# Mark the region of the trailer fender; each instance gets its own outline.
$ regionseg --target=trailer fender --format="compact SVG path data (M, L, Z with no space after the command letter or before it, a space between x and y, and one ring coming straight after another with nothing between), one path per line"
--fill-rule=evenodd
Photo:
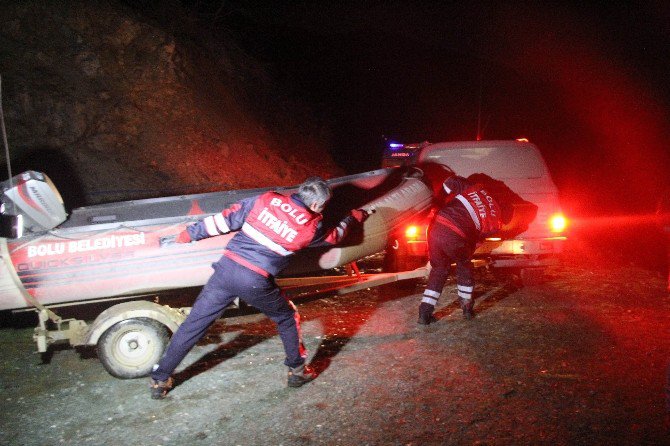
M136 318L147 318L155 320L164 325L173 333L177 330L178 326L185 320L186 314L179 310L168 306L146 301L132 301L115 305L107 309L100 314L91 325L84 342L87 345L96 345L99 339L105 331L117 323L126 320Z

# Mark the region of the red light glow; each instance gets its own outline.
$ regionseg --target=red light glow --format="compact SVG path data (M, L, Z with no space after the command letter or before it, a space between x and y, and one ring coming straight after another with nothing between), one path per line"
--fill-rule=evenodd
M406 237L409 239L415 239L418 237L419 233L419 228L414 225L410 225L412 226L408 226L405 232Z
M561 214L554 214L549 220L549 224L551 232L558 233L562 232L566 229L567 225L567 221L565 217Z

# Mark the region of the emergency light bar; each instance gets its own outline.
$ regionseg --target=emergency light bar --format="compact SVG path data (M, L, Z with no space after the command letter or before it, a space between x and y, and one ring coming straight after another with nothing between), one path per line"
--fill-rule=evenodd
M397 166L410 165L414 162L421 149L430 143L426 142L407 144L395 142L389 142L386 146L384 150L382 165L384 167L393 167Z

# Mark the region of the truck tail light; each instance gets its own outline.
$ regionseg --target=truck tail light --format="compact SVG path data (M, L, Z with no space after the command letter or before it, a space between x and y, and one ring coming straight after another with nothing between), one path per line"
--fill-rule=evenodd
M415 224L410 224L405 227L404 233L404 237L405 241L409 243L422 242L427 242L427 236L428 224L417 223Z
M418 238L420 231L419 232L419 227L415 225L411 225L407 227L405 231L405 235L407 239L412 240Z
M556 233L561 233L566 229L567 225L567 220L563 214L558 213L553 215L549 218L549 225L551 232Z

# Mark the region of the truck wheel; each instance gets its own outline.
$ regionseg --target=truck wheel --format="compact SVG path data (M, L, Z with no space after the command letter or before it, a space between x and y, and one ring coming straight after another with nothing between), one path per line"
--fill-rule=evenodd
M152 319L146 318L135 318L118 322L103 333L97 344L97 350L99 358L106 370L113 376L124 379L141 377L148 375L152 367L161 357L169 340L169 333L167 327Z
M383 263L383 272L389 273L393 273L413 270L426 265L427 261L426 259L419 257L407 255L405 247L397 241L394 240L394 243L389 243L385 252ZM412 292L416 289L419 279L408 279L394 282L390 286L396 289L406 292Z
M493 270L497 280L510 283L517 287L521 287L539 285L544 282L544 269L535 267L530 268L508 267L503 268L494 268Z
M389 244L386 249L383 260L383 272L398 272L400 267L399 257L396 251L398 248L391 247Z

